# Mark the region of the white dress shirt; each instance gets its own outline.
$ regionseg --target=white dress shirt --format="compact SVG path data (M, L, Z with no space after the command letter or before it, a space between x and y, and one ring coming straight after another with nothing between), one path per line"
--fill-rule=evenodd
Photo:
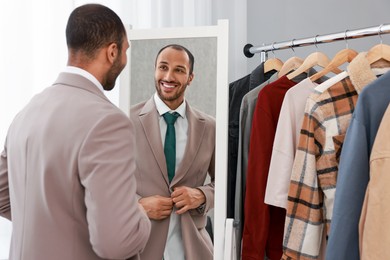
M182 104L175 110L171 110L160 98L156 92L154 98L155 103L159 114L159 122L162 145L164 146L166 130L167 130L167 125L162 115L167 112L171 113L176 112L180 114L175 123L176 145L176 162L175 169L177 169L181 162L183 157L187 141L188 125L188 121L186 115L186 101L184 100ZM181 234L181 216L176 213L176 208L174 207L170 217L169 229L167 239L166 246L164 252L164 260L185 260L185 254L183 242Z

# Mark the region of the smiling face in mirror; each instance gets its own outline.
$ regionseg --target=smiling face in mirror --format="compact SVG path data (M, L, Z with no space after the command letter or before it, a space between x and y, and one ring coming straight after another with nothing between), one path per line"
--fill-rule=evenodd
M193 69L188 75L194 74L189 86L185 89L185 98L192 106L203 111L211 116L216 117L216 102L217 80L217 39L213 37L179 39L161 39L139 40L131 39L132 35L128 34L131 41L130 59L129 63L130 73L129 77L130 83L129 92L126 97L130 100L126 101L131 106L151 97L152 94L156 91L155 72L158 53L162 47L173 44L179 44L191 51L195 60Z
M193 56L190 60L190 55L183 49L172 46L164 49L158 54L155 67L155 84L157 92L161 100L170 108L174 110L184 101L184 94L187 87L191 82L194 76L192 71L193 61Z

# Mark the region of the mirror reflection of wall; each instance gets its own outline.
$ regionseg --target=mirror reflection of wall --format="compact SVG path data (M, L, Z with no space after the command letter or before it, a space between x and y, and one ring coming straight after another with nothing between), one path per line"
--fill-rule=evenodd
M216 114L216 84L217 62L217 39L214 37L207 37L205 38L167 39L141 40L131 40L130 69L131 86L130 91L130 104L131 106L145 100L149 99L155 91L154 73L156 56L159 50L166 45L175 43L182 45L191 51L194 56L194 79L186 91L186 98L189 103L196 108L214 117Z

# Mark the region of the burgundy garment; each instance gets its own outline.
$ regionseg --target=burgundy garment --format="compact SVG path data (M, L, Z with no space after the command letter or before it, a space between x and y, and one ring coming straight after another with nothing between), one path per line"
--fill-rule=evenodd
M285 93L296 84L285 76L272 83L264 87L259 93L254 113L251 131L247 175L245 201L244 205L245 219L243 234L243 239L242 260L254 259L263 260L265 255L272 260L279 260L282 255L283 234L285 218L285 209L268 205L264 203L265 192L274 139L275 134L280 111Z

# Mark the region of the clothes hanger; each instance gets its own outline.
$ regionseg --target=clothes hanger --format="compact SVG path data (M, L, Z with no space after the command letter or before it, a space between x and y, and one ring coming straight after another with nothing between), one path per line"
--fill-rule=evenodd
M319 67L325 68L330 62L329 58L323 53L318 51L318 47L317 51L311 54L305 59L303 63L299 68L287 75L287 78L291 80L292 79L301 74L316 66L321 66ZM331 70L336 73L340 73L342 71L337 68ZM315 40L315 46L317 47L317 37L316 35Z
M285 75L294 70L295 70L303 64L303 59L300 58L296 56L290 58L285 62L284 63L278 74L279 79L280 78Z
M283 65L283 63L280 59L276 58L270 58L272 59L268 59L264 64L264 73L266 73L273 70L280 71Z
M310 77L310 80L314 82L315 81L338 68L338 67L347 62L349 63L356 57L358 53L355 50L351 49L344 49L340 51L336 53L336 54L327 66L322 70L318 72Z
M274 44L273 42L272 47L273 58L266 60L264 64L264 73L266 73L273 70L280 71L283 65L283 62L279 59L275 57L274 50Z
M381 60L386 60L384 61L390 62L390 45L385 44L381 43L372 47L368 52L367 55L367 60L368 60L370 64L372 64Z
M339 67L346 62L349 63L358 55L358 52L352 49L349 49L347 39L347 32L348 30L345 31L345 36L346 48L336 53L336 54L327 66L322 70L311 76L310 79L313 82L319 79L335 69Z
M381 39L380 43L371 48L366 54L366 58L371 67L372 70L375 75L380 75L386 73L390 70L390 46L382 43L381 30L382 24L379 28L378 36L379 35ZM337 75L329 79L323 83L317 86L316 89L321 92L326 90L336 83L349 76L348 71L344 71L344 72Z
M280 78L285 75L294 70L295 70L303 64L303 59L300 58L296 56L290 58L285 62L284 63L278 74L278 78ZM295 55L295 51L293 48L294 43L293 45L295 39L293 39L290 47Z
M378 34L380 38L380 44L378 44L372 47L367 53L367 59L372 68L377 68L390 67L390 45L384 44L383 44L381 32L381 28L384 24L380 25Z
M367 56L367 60L368 60L370 64L372 64L381 60L383 60L389 62L390 62L390 45L389 45L381 43L379 44L374 46L368 51Z

